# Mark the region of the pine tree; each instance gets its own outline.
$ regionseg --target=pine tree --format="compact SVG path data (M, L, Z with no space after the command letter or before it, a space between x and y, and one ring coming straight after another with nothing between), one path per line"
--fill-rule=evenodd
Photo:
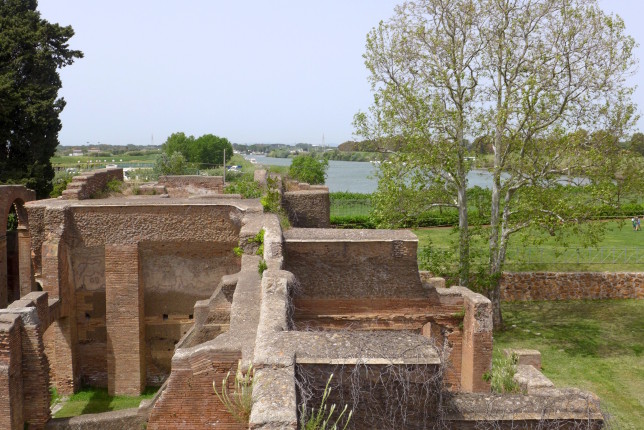
M57 69L73 63L75 58L82 58L83 52L69 49L68 41L75 34L71 26L62 27L42 19L37 9L37 0L0 0L0 183L21 183L36 191L39 198L47 196L51 190L54 173L50 161L58 144L58 133L62 127L59 116L65 105L64 98L58 98L58 91L62 85Z

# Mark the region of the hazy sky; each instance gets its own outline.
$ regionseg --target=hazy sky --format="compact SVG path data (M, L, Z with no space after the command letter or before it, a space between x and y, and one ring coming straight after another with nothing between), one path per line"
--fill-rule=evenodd
M352 119L357 110L367 110L372 98L362 57L367 31L392 15L397 0L327 0L323 1L269 0L238 1L228 0L121 0L99 1L77 0L39 0L39 9L44 19L73 27L76 33L69 46L83 51L86 57L61 70L63 88L60 93L68 103L61 116L63 128L59 136L62 145L107 144L138 144L163 143L169 134L179 131L195 135L210 133L225 137L236 143L321 143L324 133L326 144L335 145L353 138ZM640 22L644 14L644 0L601 0L602 8L624 17L628 31L639 43L644 43L644 28ZM635 98L640 108L644 109L644 89L638 89ZM643 50L640 46L635 54L640 58ZM644 130L644 120L640 120L639 128Z

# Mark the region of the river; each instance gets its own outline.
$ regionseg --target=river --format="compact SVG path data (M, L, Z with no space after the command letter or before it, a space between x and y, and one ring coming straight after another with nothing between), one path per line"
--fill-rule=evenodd
M360 193L371 193L375 191L377 187L377 180L375 176L378 167L369 162L362 162L340 161L330 160L326 184L329 188L330 192L335 192L346 191ZM491 177L490 173L484 170L471 170L468 175L468 182L470 187L477 186L487 188L491 188ZM275 158L258 155L247 156L248 159L252 158L256 160L258 164L282 166L288 166L292 163L290 158Z

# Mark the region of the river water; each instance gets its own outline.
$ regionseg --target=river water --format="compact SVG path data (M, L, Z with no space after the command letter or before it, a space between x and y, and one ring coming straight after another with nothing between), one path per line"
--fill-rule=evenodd
M329 188L330 192L335 192L346 191L360 193L371 193L375 191L377 187L377 180L375 176L378 167L369 162L362 162L340 161L330 160L326 184ZM491 188L491 175L486 170L471 170L468 175L468 182L470 187L477 186L487 188ZM246 157L255 159L258 164L282 166L288 166L292 163L290 158L275 158L258 155L252 155Z

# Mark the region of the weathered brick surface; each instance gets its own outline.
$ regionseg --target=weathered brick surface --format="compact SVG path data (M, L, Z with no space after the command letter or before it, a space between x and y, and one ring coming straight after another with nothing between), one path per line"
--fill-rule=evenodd
M115 180L123 181L123 168L118 168L116 169L102 169L89 172L73 177L71 182L68 184L67 189L63 191L62 198L69 200L82 200L91 198L92 195L103 190L108 182Z
M32 270L31 261L31 242L28 229L24 226L20 226L18 229L18 250L19 274L20 296L24 296L35 290L34 289L35 283Z
M490 371L492 363L493 337L492 309L490 300L479 294L474 293L459 286L463 293L465 314L463 321L463 328L461 377L461 391L468 392L490 392L490 383L484 380L483 375Z
M295 291L295 298L347 298L422 297L425 293L420 280L417 265L417 238L412 233L380 230L291 229L284 232L284 253L285 269L293 273L300 282L300 288Z
M237 430L246 429L248 425L242 425L235 421L215 395L213 388L214 381L220 391L223 379L230 370L233 376L236 371L238 361L241 357L240 352L219 352L215 354L208 351L196 351L182 358L173 360L173 368L165 389L151 411L148 426L148 430L169 429L194 429L215 428L225 430ZM234 379L231 375L228 388L232 389L234 385Z
M330 201L328 189L305 189L298 191L290 191L283 193L282 200L282 204L288 216L291 225L295 227L312 228L326 228L330 227Z
M0 314L0 428L5 429L18 430L22 429L23 417L23 393L22 370L22 357L21 322L19 316L14 314Z
M501 281L501 298L505 301L558 300L625 298L644 299L644 272L618 272L614 273L604 272L536 272L514 273L505 272Z
M106 245L105 250L107 351L108 385L108 390L111 395L139 395L145 387L145 361L144 306L143 287L139 281L139 272L140 266L138 245Z

